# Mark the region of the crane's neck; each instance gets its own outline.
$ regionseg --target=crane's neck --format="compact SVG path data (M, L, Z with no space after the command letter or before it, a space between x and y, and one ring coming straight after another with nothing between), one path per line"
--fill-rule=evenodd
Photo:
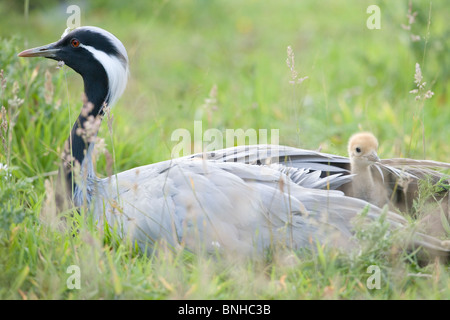
M71 195L72 200L74 200L76 205L80 205L80 199L74 199L76 193L86 194L86 190L80 190L87 188L88 179L95 177L92 161L92 152L94 144L100 125L102 116L104 112L103 107L108 101L108 79L105 71L83 75L85 94L83 108L73 126L65 147L63 158L62 177L65 182L67 194ZM76 169L80 167L80 179L75 179Z

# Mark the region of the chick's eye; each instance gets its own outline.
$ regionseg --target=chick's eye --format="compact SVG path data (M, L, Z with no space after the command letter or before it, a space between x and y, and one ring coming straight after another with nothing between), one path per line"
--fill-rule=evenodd
M79 40L74 38L74 39L71 40L71 43L72 47L77 48L80 44Z
M360 147L356 147L355 151L358 153L361 153L361 148Z

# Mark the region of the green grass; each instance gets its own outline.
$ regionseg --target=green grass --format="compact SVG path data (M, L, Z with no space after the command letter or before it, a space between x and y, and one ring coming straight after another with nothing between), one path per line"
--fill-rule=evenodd
M224 1L191 1L138 1L134 3L94 1L81 5L83 25L95 25L113 32L127 47L132 75L125 94L114 108L113 135L109 135L107 125L103 124L100 133L111 155L115 151L114 167L117 172L140 165L168 159L175 143L169 139L174 129L185 128L192 132L195 120L203 120L203 129L279 129L281 144L345 155L347 138L360 129L369 130L378 136L380 143L379 155L384 158L405 156L447 161L450 154L448 139L450 112L448 107L449 81L449 8L446 1L432 1L430 25L428 29L429 1L415 1L412 8L419 13L410 31L421 36L421 41L412 43L409 32L400 27L407 22L408 1L374 1L381 9L381 30L366 29L366 9L373 1ZM57 213L45 196L53 191L46 180L55 178L60 151L81 105L82 82L78 75L67 68L57 70L55 61L16 58L20 50L56 41L64 30L67 16L55 0L39 6L31 1L27 20L22 5L11 8L1 2L0 11L9 13L0 20L0 69L4 70L6 82L0 97L11 129L4 133L5 143L0 142L0 163L7 164L10 169L0 169L0 299L173 299L450 299L449 267L437 264L418 266L414 258L404 253L392 257L389 249L393 243L383 237L382 221L376 223L370 231L358 235L365 248L361 253L345 254L319 247L315 252L275 253L258 261L236 262L226 257L197 256L184 252L172 252L164 248L149 256L140 254L110 230L99 230L88 214ZM424 79L435 95L425 102L413 100L415 62L420 63ZM295 65L300 77L309 76L302 84L293 86L289 82L291 75L286 63L288 44L295 52ZM381 268L381 290L367 288L367 267L374 264ZM81 290L69 290L66 281L70 275L66 271L71 264L81 268ZM218 108L209 112L200 112L214 84L218 90ZM107 158L102 153L97 162L98 175L107 176ZM51 75L51 82L45 80L47 70ZM13 102L14 98L24 99L22 104Z

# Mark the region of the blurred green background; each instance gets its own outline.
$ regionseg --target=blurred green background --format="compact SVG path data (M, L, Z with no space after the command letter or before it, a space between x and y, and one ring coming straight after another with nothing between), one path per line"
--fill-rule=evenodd
M20 35L26 48L57 41L64 29L69 15L65 12L68 5L78 5L81 9L81 24L99 26L115 34L127 47L131 68L131 76L128 88L115 110L117 122L115 138L146 146L167 145L149 160L167 159L175 142L170 141L171 132L177 128L193 129L193 120L205 120L203 131L208 127L221 129L230 128L280 129L280 143L311 149L322 147L322 151L346 154L346 138L360 129L373 131L380 138L380 153L382 157L405 156L449 160L450 146L446 143L449 130L450 111L448 107L449 43L449 29L447 21L450 12L447 1L425 1L413 1L412 8L417 15L410 31L402 29L402 24L407 25L408 1L201 1L51 1L4 1L0 3L0 36ZM436 94L422 106L409 91L415 88L414 75L416 62L421 64L424 80ZM299 75L310 77L300 85L289 85L290 72L286 64L286 49L289 44L295 52L295 67ZM365 26L369 15L366 10L373 3L381 8L381 30L370 30ZM78 76L69 71L69 99L76 105L82 86ZM204 100L215 83L218 89L218 109L202 112ZM421 41L411 41L411 34L420 35ZM48 62L46 67L55 73L54 62ZM61 93L61 98L66 100L67 94ZM424 139L420 122L424 124Z

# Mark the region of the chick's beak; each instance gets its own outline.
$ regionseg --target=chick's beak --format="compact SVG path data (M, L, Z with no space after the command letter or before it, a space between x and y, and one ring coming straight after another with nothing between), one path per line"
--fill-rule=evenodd
M57 58L57 53L58 53L60 49L56 47L56 43L52 43L50 44L30 49L23 51L18 54L19 57L38 57L53 58Z
M380 158L378 156L376 151L372 151L371 153L367 155L367 159L368 161L376 163L376 162L380 162Z

